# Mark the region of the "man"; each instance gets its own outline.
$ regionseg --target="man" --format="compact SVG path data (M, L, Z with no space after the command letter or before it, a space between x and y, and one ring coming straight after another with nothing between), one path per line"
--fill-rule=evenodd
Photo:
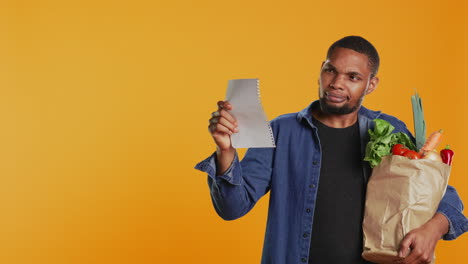
M196 168L209 173L208 181L215 210L223 219L230 220L239 218L251 210L260 197L270 191L270 203L262 259L262 263L311 263L315 264L328 263L367 263L361 258L362 246L362 224L366 185L371 172L368 163L363 161L364 150L369 138L367 131L373 127L372 119L379 118L389 121L396 128L394 132L403 132L411 135L404 123L394 117L367 109L361 106L363 98L375 90L379 81L376 75L379 67L379 56L373 45L361 37L349 36L337 41L329 48L326 60L322 64L319 82L319 99L301 112L283 115L271 121L277 148L253 148L248 150L243 160L239 162L236 151L231 145L230 136L238 131L236 120L227 111L233 108L228 102L218 101L218 110L211 115L209 130L217 146L217 151L212 156L197 164ZM423 226L408 233L401 245L399 255L402 263L429 263L432 259L436 243L440 238L453 239L465 232L466 218L462 215L463 206L455 190L449 186L436 214Z

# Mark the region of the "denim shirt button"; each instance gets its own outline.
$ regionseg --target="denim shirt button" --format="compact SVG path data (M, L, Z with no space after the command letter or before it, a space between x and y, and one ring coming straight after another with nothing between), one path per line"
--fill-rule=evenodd
M309 187L311 188L315 188L315 184L310 184Z
M308 233L304 233L303 236L305 238L309 237L308 236Z
M315 166L318 165L318 161L313 161L313 165Z
M310 213L311 211L310 207L309 209L308 207L306 210L307 213Z
M302 258L301 260L304 264L307 260L306 258Z

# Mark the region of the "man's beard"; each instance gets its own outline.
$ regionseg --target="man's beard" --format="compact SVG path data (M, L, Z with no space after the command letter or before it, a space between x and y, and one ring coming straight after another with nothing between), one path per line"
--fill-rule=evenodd
M329 105L324 97L320 97L319 101L321 110L325 113L332 114L342 115L349 114L355 111L360 107L364 97L364 93L358 100L356 104L355 105L351 105L348 103L340 107L336 107L331 105Z

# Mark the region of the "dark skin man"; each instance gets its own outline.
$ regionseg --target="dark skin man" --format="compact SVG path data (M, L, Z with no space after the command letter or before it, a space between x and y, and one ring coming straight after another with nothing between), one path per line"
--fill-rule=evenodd
M379 82L378 77L372 75L368 57L364 54L345 48L336 48L328 59L322 63L319 82L319 94L321 106L312 113L315 118L327 126L335 128L346 128L357 122L359 109L365 96L371 93L376 89ZM409 264L430 263L433 258L436 245L438 241L449 229L449 222L443 214L436 213L432 219L422 226L409 232L402 241L398 255L400 259L397 263ZM217 172L219 176L228 169L234 158L236 151L231 144L231 134L239 132L236 120L228 111L232 109L232 105L226 101L219 101L217 111L213 113L210 120L209 131L214 140L217 147Z

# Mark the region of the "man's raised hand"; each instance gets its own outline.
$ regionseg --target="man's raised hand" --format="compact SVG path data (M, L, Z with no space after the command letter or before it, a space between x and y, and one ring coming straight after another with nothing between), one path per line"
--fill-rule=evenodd
M213 112L212 116L209 120L209 124L208 129L216 144L217 148L217 174L220 175L224 173L230 166L235 156L236 150L232 147L231 142L231 135L238 132L238 125L235 119L232 115L228 113L228 110L232 110L232 105L227 101L219 101L217 111Z
M237 123L235 119L228 111L232 109L232 105L227 101L219 101L217 111L213 112L212 116L209 120L209 124L208 129L214 140L217 146L219 151L228 151L231 147L231 135L238 132Z

